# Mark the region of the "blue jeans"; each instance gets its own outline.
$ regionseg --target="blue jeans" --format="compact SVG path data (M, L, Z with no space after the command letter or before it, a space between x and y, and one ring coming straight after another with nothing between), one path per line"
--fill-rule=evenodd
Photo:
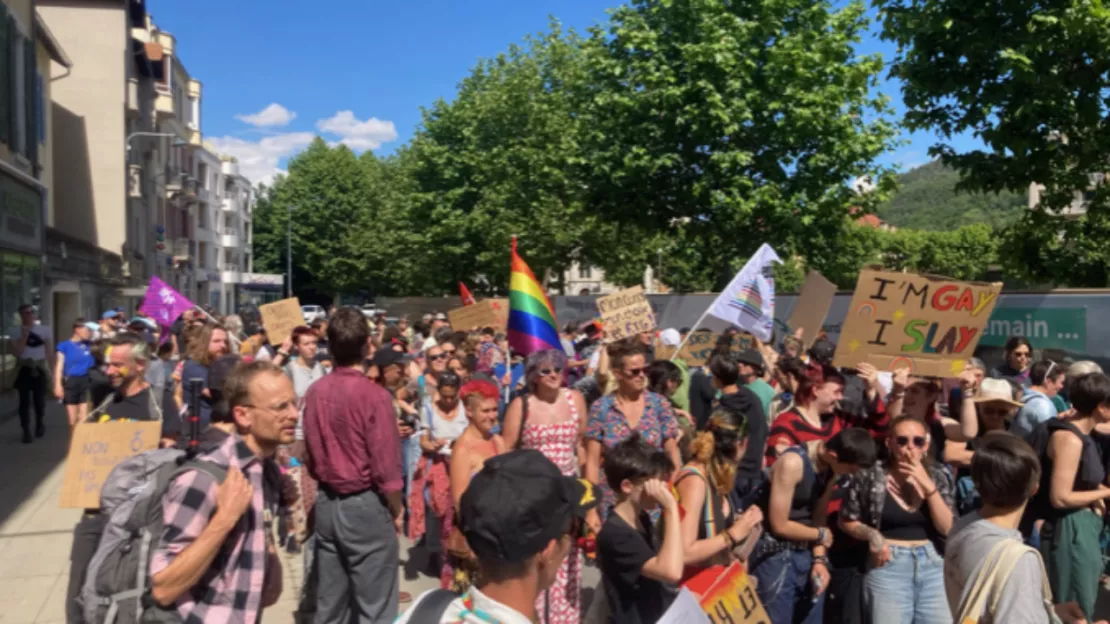
M943 559L931 544L911 547L890 546L891 560L882 567L870 569L864 580L864 601L874 623L889 624L952 624L953 620L945 594L943 570Z
M822 624L825 593L813 598L810 580L812 553L807 550L787 550L756 559L750 573L758 580L757 593L770 619L771 624Z

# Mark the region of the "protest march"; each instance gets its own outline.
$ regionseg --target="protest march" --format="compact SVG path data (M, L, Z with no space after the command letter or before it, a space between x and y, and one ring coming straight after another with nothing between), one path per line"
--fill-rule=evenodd
M598 298L592 316L556 320L555 307L513 240L507 297L476 300L463 285L460 306L417 319L368 317L354 307L335 307L307 324L296 298L260 305L255 316L216 318L155 277L134 319L109 309L98 324L75 318L72 337L56 346L54 393L66 406L70 442L59 505L84 510L74 532L66 610L68 622L255 622L283 595L281 565L304 566L295 621L324 623L371 622L865 623L1091 622L1104 577L1107 443L1110 437L1110 379L1095 361L1047 359L1028 337L1011 337L1000 361L986 363L977 350L1002 285L867 268L861 271L835 343L823 326L837 289L816 272L806 279L784 332L776 325L775 250L764 244L691 327L660 327L652 304L639 287ZM401 590L398 579L402 538L432 553L440 589L415 596ZM64 433L40 420L23 419L25 442Z

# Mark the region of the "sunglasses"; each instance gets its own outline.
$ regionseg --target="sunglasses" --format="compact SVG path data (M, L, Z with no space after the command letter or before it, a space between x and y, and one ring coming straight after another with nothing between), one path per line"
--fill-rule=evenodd
M453 355L456 351L455 349L444 349L444 354L448 356L449 356Z
M639 377L644 375L647 369L645 366L640 368L628 369L625 372L626 375L632 377Z
M923 436L913 436L912 438L907 436L896 436L895 439L896 444L900 447L906 447L912 442L916 448L924 448L926 444L926 438Z
M562 373L563 369L555 367L557 368L543 368L538 371L540 376L547 376L553 374L553 373L557 375Z
M439 361L445 359L449 357L446 353L439 353L441 354L431 355L427 357L431 361Z

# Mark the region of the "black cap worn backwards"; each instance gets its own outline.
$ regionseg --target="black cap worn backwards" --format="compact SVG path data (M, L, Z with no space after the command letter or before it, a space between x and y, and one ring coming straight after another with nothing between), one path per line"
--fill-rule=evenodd
M488 459L480 472L473 477L460 501L460 527L469 545L479 560L512 563L522 562L539 553L553 540L568 532L575 517L584 517L586 512L599 504L593 486L587 481L563 475L553 463L537 450L529 449L515 451Z

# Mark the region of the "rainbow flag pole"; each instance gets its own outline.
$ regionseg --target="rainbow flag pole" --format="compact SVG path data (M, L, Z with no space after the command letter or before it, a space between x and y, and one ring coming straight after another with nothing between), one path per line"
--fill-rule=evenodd
M509 291L510 309L508 321L508 340L511 347L516 353L525 356L538 351L561 348L554 309L543 289L531 270L517 252L517 238L513 235L512 242L510 287Z

